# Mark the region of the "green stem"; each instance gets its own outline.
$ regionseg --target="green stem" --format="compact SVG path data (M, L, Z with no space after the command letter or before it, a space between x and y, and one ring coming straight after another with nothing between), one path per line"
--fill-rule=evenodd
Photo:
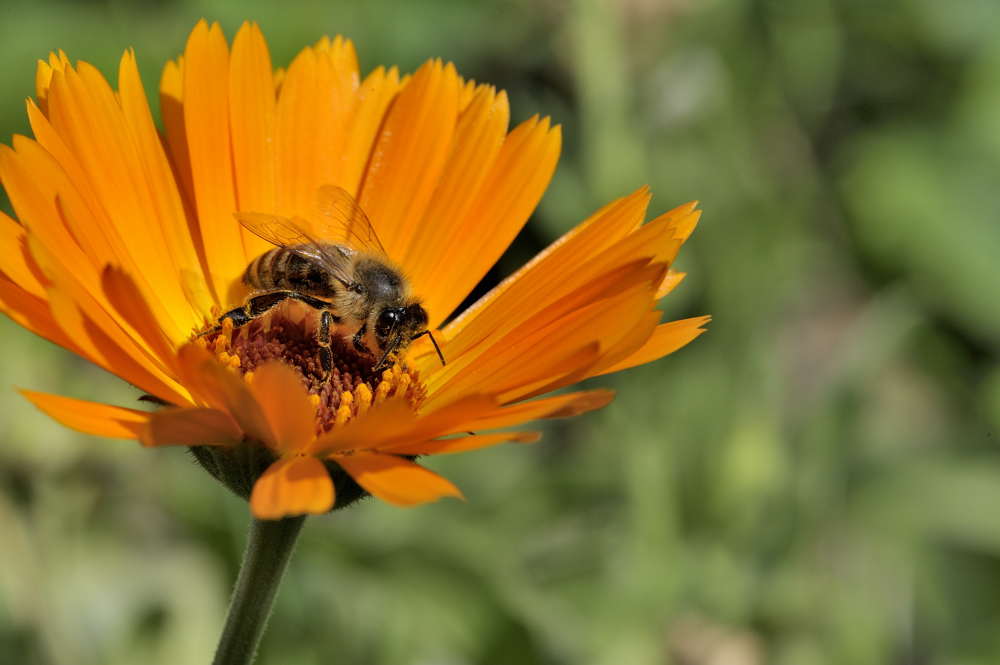
M252 663L284 574L306 517L302 516L270 521L253 518L248 535L247 544L238 578L214 660L212 665L248 665Z

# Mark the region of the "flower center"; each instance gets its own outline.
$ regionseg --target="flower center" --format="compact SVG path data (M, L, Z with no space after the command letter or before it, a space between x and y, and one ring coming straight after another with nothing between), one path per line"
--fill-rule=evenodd
M295 369L300 376L317 410L317 435L343 425L368 411L371 407L393 399L406 400L415 412L425 398L426 391L416 370L395 365L390 369L374 372L375 359L357 352L350 342L338 336L332 336L330 345L333 367L329 377L325 377L320 358L321 349L315 333L312 317L297 320L278 313L266 315L234 331L229 320L225 320L220 332L197 339L222 362L243 376L247 382L253 382L254 369L268 362L281 361Z

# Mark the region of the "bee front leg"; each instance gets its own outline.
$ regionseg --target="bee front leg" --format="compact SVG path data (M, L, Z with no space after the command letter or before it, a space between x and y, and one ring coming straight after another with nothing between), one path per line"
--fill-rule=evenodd
M332 354L330 346L331 342L330 332L331 314L328 310L323 310L320 319L320 325L317 336L321 368L324 372L323 383L329 382L332 371Z
M353 345L358 352L364 355L370 354L370 351L364 343L363 339L366 332L367 322L365 322L353 337Z

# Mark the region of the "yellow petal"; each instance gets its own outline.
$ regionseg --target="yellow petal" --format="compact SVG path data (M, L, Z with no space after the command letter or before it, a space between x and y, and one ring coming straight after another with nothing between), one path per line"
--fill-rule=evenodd
M213 445L234 445L242 440L242 432L230 416L216 409L202 408L172 408L153 413L147 423L141 428L139 438L145 446L158 446L175 445L190 446Z
M259 519L272 520L290 516L309 514L320 514L329 511L334 505L334 486L323 463L314 457L292 457L281 459L273 463L256 482L250 497L250 504L253 515Z
M58 422L72 429L91 435L115 438L137 439L141 428L150 418L152 414L141 411L26 390L20 393L41 410Z
M461 492L448 480L404 458L376 453L364 453L348 456L340 456L333 458L358 484L372 495L392 504L403 506L410 506L436 500L445 496L452 496L462 498Z

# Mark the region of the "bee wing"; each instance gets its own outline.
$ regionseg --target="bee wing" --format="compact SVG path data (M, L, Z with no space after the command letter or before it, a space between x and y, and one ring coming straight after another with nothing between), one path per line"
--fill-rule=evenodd
M350 258L354 251L349 248L333 244L329 241L317 240L300 222L277 215L253 212L238 212L233 215L242 225L264 240L281 247L329 272L346 287L353 283L349 270Z
M317 192L317 205L324 218L313 224L321 237L342 239L348 246L358 250L366 250L386 256L386 252L381 244L371 223L355 199L343 188L332 185L322 185Z

